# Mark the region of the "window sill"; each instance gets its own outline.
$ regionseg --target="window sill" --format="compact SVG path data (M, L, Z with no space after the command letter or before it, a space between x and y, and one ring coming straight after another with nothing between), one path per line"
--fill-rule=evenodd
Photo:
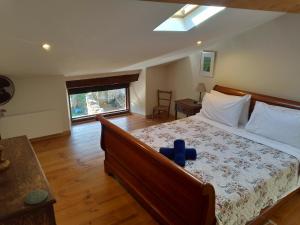
M96 116L98 115L91 115L89 116L84 116L79 118L71 119L72 123L72 124L81 123L87 122L96 121ZM101 115L105 117L115 116L120 115L122 115L130 113L131 112L127 109L128 110L122 110L113 112L103 113L99 115Z

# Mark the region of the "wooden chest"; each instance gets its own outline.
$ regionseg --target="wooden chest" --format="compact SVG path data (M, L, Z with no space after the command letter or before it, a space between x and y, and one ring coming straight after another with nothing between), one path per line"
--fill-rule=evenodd
M52 194L46 178L38 160L30 143L26 136L19 137L1 140L0 144L4 146L5 150L3 155L5 159L9 159L11 163L10 167L5 171L0 173L0 225L56 225L53 206L55 199ZM30 192L37 189L43 189L49 192L48 199L39 205L29 206L24 203L25 196Z

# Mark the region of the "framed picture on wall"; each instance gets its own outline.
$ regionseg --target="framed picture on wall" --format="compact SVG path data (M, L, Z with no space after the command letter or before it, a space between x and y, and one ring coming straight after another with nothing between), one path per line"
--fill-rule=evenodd
M214 73L214 69L215 59L216 52L212 51L203 51L201 55L200 73L201 75L209 77L213 77Z

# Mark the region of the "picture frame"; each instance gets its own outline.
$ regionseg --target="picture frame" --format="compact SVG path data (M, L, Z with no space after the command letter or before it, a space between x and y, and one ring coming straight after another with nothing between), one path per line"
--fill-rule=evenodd
M200 68L200 74L203 76L209 77L213 77L214 75L214 68L216 52L214 51L202 51L201 57Z

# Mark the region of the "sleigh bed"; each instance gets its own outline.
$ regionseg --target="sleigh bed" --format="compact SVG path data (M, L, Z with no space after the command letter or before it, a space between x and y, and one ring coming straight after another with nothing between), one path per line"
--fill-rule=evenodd
M105 159L104 163L106 173L115 176L120 182L144 207L160 224L183 225L213 225L218 224L216 212L216 201L218 204L218 196L216 196L215 189L209 179L201 179L192 172L182 168L163 156L159 154L155 148L154 144L150 147L152 142L147 139L147 130L138 131L131 134L121 129L104 118L99 115L98 119L101 123L102 127L101 140L101 146L105 153ZM270 104L300 110L300 103L293 101L262 95L220 86L215 86L213 89L226 94L242 96L246 94L251 94L250 112L252 112L256 101L264 102ZM297 187L286 195L281 197L277 202L261 210L259 215L247 223L253 225L262 224L271 213L278 207L287 201L299 191ZM286 167L294 168L293 165L300 162L290 156L291 163ZM186 123L195 124L192 118L182 120ZM153 132L156 132L163 127L155 127ZM282 158L289 157L282 153ZM201 121L201 123L208 127L205 122ZM201 156L206 156L204 151ZM216 129L215 133L221 133ZM176 121L172 124L176 126ZM219 214L221 210L217 208ZM191 141L190 145L194 145Z

